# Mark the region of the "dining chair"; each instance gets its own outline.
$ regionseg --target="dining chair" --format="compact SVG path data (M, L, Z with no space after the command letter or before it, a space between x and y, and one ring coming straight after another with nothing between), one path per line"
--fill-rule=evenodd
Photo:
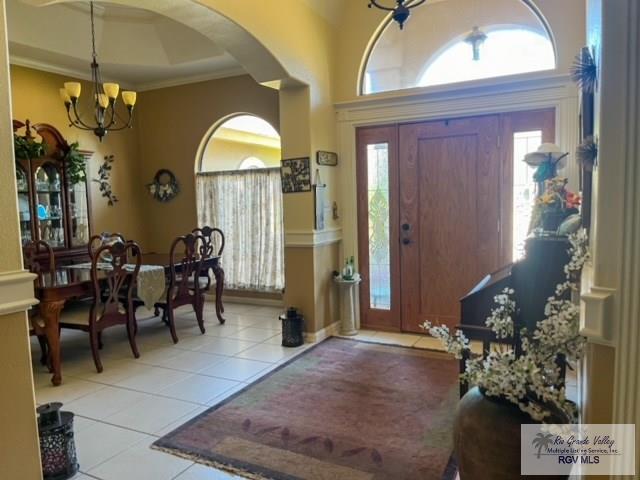
M203 318L204 297L203 292L206 284L201 277L202 263L207 257L202 255L201 245L204 241L202 236L191 233L177 237L172 243L170 250L168 285L165 294L165 302L156 302L156 308L163 309L163 318L168 324L174 344L178 342L178 338L175 327L175 319L174 310L180 306L191 305L194 310L200 331L204 334L205 330Z
M99 355L101 333L108 328L119 325L125 325L131 349L135 359L140 356L135 339L135 312L133 304L133 292L142 261L140 248L136 243L131 241L124 243L119 240L114 243L107 243L95 250L91 263L91 281L93 297L91 302L85 302L82 306L74 305L68 310L63 310L60 322L61 327L86 331L89 335L91 348L96 369L99 373L104 370ZM128 259L132 259L131 266L125 268L128 264ZM109 264L107 268L99 264Z
M37 276L34 282L36 286L40 287L46 285L51 286L55 285L56 277L56 266L54 252L51 246L44 240L32 241L25 245L23 249L25 264L26 268ZM45 324L44 320L40 314L37 304L29 310L30 330L30 335L36 335L41 349L40 363L43 365L48 365L48 344L46 339Z
M204 226L193 229L192 233L197 236L201 236L202 240L200 243L200 254L204 257L208 258L212 256L214 251L214 245L218 246L218 243L214 239L214 234L219 235L219 246L216 254L219 258L222 254L225 246L225 237L223 231L219 228L207 226ZM208 269L201 271L201 278L206 278L207 281L205 291L209 291L211 284L211 275Z
M106 244L118 242L126 243L125 237L120 233L103 232L92 236L91 237L88 243L88 249L89 257L93 259L95 252L101 247Z

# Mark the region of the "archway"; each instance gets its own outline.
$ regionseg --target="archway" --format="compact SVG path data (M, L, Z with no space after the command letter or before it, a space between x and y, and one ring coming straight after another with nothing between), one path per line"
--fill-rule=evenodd
M240 113L228 116L215 123L203 139L196 160L196 206L199 226L207 225L219 228L224 232L226 241L222 261L226 272L225 285L231 290L245 293L250 292L282 293L284 286L284 242L283 205L280 178L281 143L279 134L267 121L255 115Z

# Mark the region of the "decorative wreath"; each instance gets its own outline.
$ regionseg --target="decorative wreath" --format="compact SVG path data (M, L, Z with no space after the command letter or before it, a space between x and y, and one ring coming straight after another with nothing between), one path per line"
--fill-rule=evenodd
M176 176L170 170L164 169L159 169L155 175L152 183L147 184L147 188L150 194L157 200L161 202L167 202L173 199L180 191Z

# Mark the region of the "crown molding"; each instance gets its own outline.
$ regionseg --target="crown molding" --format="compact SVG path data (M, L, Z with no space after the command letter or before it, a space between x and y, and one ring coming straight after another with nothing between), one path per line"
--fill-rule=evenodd
M34 280L37 275L23 270L20 271L8 272L0 273L0 315L6 315L19 312L23 312L27 310L32 306L39 302L34 296Z
M10 54L9 61L10 64L64 76L70 77L74 79L78 79L88 81L92 81L88 61L86 70L81 70L69 68L25 57ZM136 90L136 85L122 81L113 77L105 76L102 80L119 83L122 89Z
M111 77L105 76L103 80L120 83L122 89L127 89L140 92L172 87L208 81L218 79L246 75L248 73L241 67L234 67L205 74L189 75L166 80L139 83L135 84ZM69 68L42 61L15 55L10 55L10 64L56 74L82 80L88 81L92 80L89 68L82 70Z
M285 247L294 248L312 248L340 242L342 239L342 228L329 228L331 229L319 230L310 230L306 231L300 230L290 230L285 232Z
M136 85L137 91L147 91L178 86L195 83L199 83L212 80L232 77L244 75L247 75L246 70L239 66L204 74L194 75L190 75L173 79L165 80L154 82L147 82Z

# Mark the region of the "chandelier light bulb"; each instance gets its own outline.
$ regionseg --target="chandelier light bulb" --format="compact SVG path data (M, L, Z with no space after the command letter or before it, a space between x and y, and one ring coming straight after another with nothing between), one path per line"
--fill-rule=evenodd
M108 98L113 100L117 99L120 88L119 84L115 83L104 83L103 85L103 89Z
M60 97L66 106L67 105L71 103L71 101L70 96L68 92L65 88L60 88L59 91Z
M71 100L79 98L81 91L81 83L77 82L65 82L64 87L69 96Z
M109 99L107 95L103 93L100 93L96 94L96 99L98 104L101 108L106 109L109 104Z
M122 94L122 99L124 104L128 107L132 107L135 105L137 97L137 93L133 91L123 91Z

